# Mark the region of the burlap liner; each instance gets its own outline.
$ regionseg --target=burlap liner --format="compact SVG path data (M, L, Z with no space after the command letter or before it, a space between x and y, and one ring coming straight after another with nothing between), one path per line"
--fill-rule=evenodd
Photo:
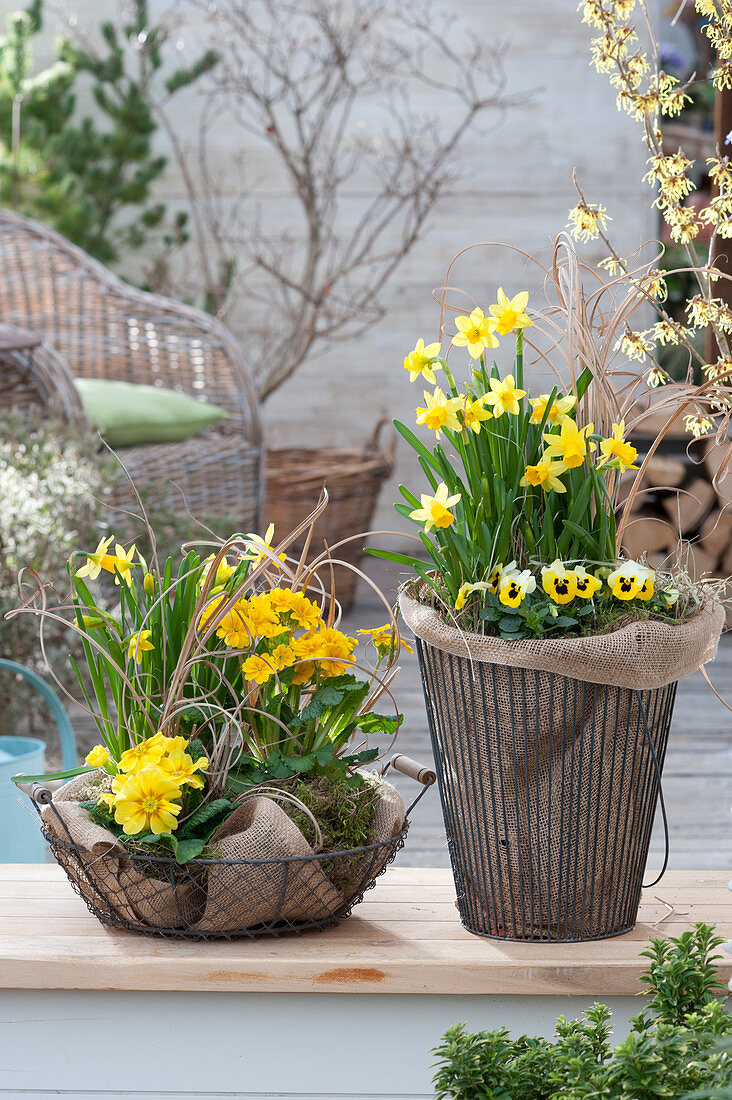
M218 829L210 841L219 860L276 861L243 865L190 863L190 877L168 881L142 874L111 831L97 825L78 804L93 777L91 773L74 779L54 793L53 806L44 806L42 814L46 830L64 842L70 839L80 848L57 847L54 854L85 899L98 909L136 924L142 923L157 928L182 928L203 933L230 933L278 921L298 922L327 919L336 915L382 871L390 853L368 853L356 861L358 885L346 896L329 881L306 838L281 807L271 797L250 796ZM394 838L405 822L404 801L392 785L382 780L375 818L373 843ZM292 863L277 862L296 857Z
M724 619L723 608L707 607L691 621L676 627L654 622L633 623L609 635L574 639L511 641L461 633L442 622L437 612L402 593L399 601L405 621L425 646L419 651L431 729L436 740L444 814L462 918L472 930L514 938L585 938L612 934L634 923L658 790L657 778L634 687L640 689L654 750L662 764L670 721L674 682L714 656Z
M715 657L719 638L725 622L725 610L721 604L710 602L697 614L685 622L674 624L655 621L631 622L610 633L592 636L510 640L463 632L444 622L437 610L402 592L400 596L400 608L405 622L417 637L447 653L470 658L474 661L555 673L585 682L635 688L642 690L661 687L687 676Z

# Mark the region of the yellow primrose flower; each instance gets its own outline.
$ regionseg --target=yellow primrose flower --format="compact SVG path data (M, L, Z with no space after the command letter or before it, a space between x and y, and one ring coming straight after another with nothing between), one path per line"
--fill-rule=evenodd
M572 395L556 397L552 403L546 418L546 423L558 427L569 414L576 404L576 397ZM529 421L534 424L542 424L550 397L548 393L535 398L528 398L533 411Z
M287 608L287 612L297 626L307 630L313 629L321 619L321 610L318 605L299 592L291 592Z
M510 299L504 293L503 289L499 287L497 294L497 304L490 306L490 312L495 319L496 327L499 334L504 335L508 334L515 329L521 330L534 324L525 312L529 296L528 291L521 292Z
M410 371L410 382L414 382L420 374L430 385L436 385L434 370L443 368L438 364L433 365L433 361L440 353L440 341L425 346L422 337L417 342L413 351L408 354L404 360L404 369Z
M619 424L613 423L611 437L600 442L600 447L603 457L598 466L606 466L610 465L622 471L638 468L633 465L638 454L637 449L624 440L625 425L623 420Z
M529 569L520 572L516 571L504 574L501 578L498 596L500 602L506 606L514 608L519 606L527 594L532 593L536 588L536 581Z
M464 398L464 405L462 410L463 422L465 428L469 428L477 435L481 429L481 423L486 420L492 418L493 414L490 410L484 408L485 397L483 396L473 400L466 394Z
M267 656L252 655L245 660L242 665L242 670L245 677L248 681L253 681L260 685L265 683L275 674L274 662Z
M99 576L103 567L102 564L103 559L107 556L109 547L115 537L111 534L108 538L100 540L96 549L92 554L88 555L85 565L76 571L76 577L82 578L87 577L92 580L96 580Z
M527 465L524 476L521 478L520 485L524 487L540 487L546 492L552 490L558 493L566 493L566 487L559 479L559 475L567 471L563 462L550 460L543 456L539 463L535 465Z
M421 494L421 507L410 512L410 519L424 523L424 529L427 534L433 528L448 528L456 519L449 509L459 502L462 494L448 495L447 485L443 482L437 488L433 497L427 494Z
M121 755L119 762L119 771L131 776L146 767L158 764L166 749L166 738L160 733L156 733L152 737L137 743Z
M189 742L185 737L179 735L174 737L164 737L165 752L169 754L179 750L184 751L187 749Z
M242 555L242 560L250 561L252 568L256 567L266 556L268 563L278 569L282 568L265 551L273 552L272 541L274 537L275 525L270 523L263 538L255 533L249 533L244 537L249 548L248 552ZM285 561L287 554L281 553L278 557L280 561Z
M477 307L467 316L458 316L455 320L455 324L458 331L452 339L452 345L460 347L467 347L470 356L475 359L480 358L486 348L495 348L499 346L499 342L493 333L496 326L495 319L485 316L482 309Z
M313 678L315 674L315 665L313 662L299 661L294 665L295 671L291 683L295 686L300 686L305 684Z
M571 602L574 598L577 592L575 573L566 567L560 559L555 559L550 566L544 566L541 570L543 589L556 604L565 604Z
M246 615L255 635L266 638L276 637L284 632L285 628L280 621L279 617L272 608L266 595L253 596L246 604Z
M276 671L281 671L293 665L297 658L291 647L285 644L279 644L274 648L269 656L274 665Z
M114 807L115 798L115 794L111 792L106 792L98 794L97 798L97 805L101 804L103 806L111 813Z
M235 603L233 607L223 616L215 631L217 637L223 639L226 645L239 649L247 648L253 640L254 628L252 623L248 616L248 604L243 600ZM198 628L199 632L203 633L212 619L216 618L222 606L228 602L229 598L226 594L220 594L206 604L200 615Z
M322 627L311 635L317 640L318 646L315 656L321 674L325 677L333 677L341 675L346 671L346 665L354 663L355 660L352 655L353 650L358 644L357 639L346 635L333 627Z
M438 439L443 428L458 432L462 429L455 412L463 406L463 399L459 397L448 399L440 387L436 387L432 396L428 391L424 391L424 397L427 407L417 407L417 424L423 424L435 432Z
M186 785L195 789L202 789L204 785L204 776L198 773L208 768L209 762L207 758L201 757L195 761L189 754L180 749L176 749L165 754L161 759L158 766L172 782L180 786Z
M402 648L408 653L412 654L413 650L411 646L403 640L399 632L394 630L389 622L382 627L371 629L358 630L356 634L364 636L370 636L375 649L380 658L388 655L394 651L398 640Z
M498 419L505 412L514 415L518 415L520 410L519 400L525 396L526 391L516 388L515 381L511 374L502 380L494 378L489 379L490 392L483 396L483 401L493 406L493 416Z
M596 576L587 572L587 571L582 565L576 565L573 570L575 577L576 595L584 599L591 599L602 587L602 580Z
M588 442L587 437L594 431L594 426L590 423L580 430L572 419L565 419L561 424L559 433L544 434L543 439L546 445L542 459L560 459L568 469L578 467L582 465L587 454L593 452L596 448L594 442Z
M163 832L172 832L177 826L177 817L181 810L181 805L177 800L180 796L179 786L158 767L148 766L127 779L123 788L114 800L115 820L121 826L125 835L135 835L149 831L157 835Z
M149 640L151 636L151 630L142 630L132 635L129 640L128 647L128 659L134 659L138 665L142 662L144 652L152 651L156 648Z
M105 746L98 744L90 750L85 759L85 764L96 767L102 767L110 760L110 754Z

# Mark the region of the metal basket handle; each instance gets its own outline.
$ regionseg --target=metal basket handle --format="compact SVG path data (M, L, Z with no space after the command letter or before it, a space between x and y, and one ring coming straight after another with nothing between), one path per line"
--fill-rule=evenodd
M435 771L402 754L395 754L384 766L381 773L383 777L391 766L396 771L414 780L423 786L421 790L406 810L407 819L429 787L436 783L437 777Z

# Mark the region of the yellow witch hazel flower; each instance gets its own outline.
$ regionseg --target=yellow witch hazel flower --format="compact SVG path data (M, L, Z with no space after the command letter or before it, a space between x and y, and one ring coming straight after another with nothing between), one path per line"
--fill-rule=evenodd
M598 238L601 230L605 231L607 221L611 220L607 214L606 207L602 205L589 205L584 202L580 203L569 211L569 220L567 224L574 239L586 243Z
M577 593L577 580L575 572L567 567L560 559L556 559L549 565L541 568L542 585L545 591L552 601L558 604L565 604L571 602Z
M526 395L526 391L516 388L515 378L509 374L505 379L501 380L494 378L489 379L490 391L483 398L484 402L492 406L493 417L497 419L506 412L512 415L518 415L520 411L519 400Z
M410 371L410 382L414 382L420 375L431 385L436 385L435 370L442 369L441 365L434 362L440 351L440 341L425 346L422 337L416 343L415 348L404 358L404 369Z
M437 488L433 497L428 494L421 494L421 507L410 512L410 518L416 521L424 523L424 529L427 534L433 528L445 528L454 523L455 517L449 509L459 502L462 494L456 494L449 496L446 484L442 482Z
M520 485L524 487L541 487L544 492L553 491L559 493L566 493L566 486L559 480L559 476L568 469L562 461L553 461L543 456L537 465L527 465L524 476L520 479Z
M533 410L529 421L534 424L541 424L546 414L546 423L552 426L559 426L569 415L576 404L576 399L574 395L555 397L547 414L546 410L550 399L550 394L543 394L536 398L529 398L529 403Z
M502 335L508 334L515 329L521 330L534 324L525 312L529 296L528 292L524 291L519 293L510 300L500 286L497 292L497 304L491 305L489 309L495 320L497 332Z
M148 766L133 775L129 776L114 800L114 817L126 835L137 835L144 832L151 832L157 835L164 832L172 832L177 826L177 817L181 810L180 802L176 801L180 796L179 786L157 766Z
M527 594L536 590L536 581L530 570L517 571L515 560L503 571L500 579L498 596L499 600L503 605L514 608L519 606Z
M600 442L600 450L603 456L599 464L600 467L607 466L623 471L638 468L633 465L638 454L637 449L624 439L625 423L621 422L612 424L612 433L610 437Z
M434 394L424 391L425 407L417 407L417 424L423 424L435 432L438 439L443 428L458 432L462 429L456 414L463 404L463 398L457 397L448 399L440 387L435 387Z
M482 309L477 307L467 316L458 316L455 320L455 324L458 331L452 339L452 345L459 347L467 347L470 356L475 359L480 358L486 348L495 348L499 346L499 342L495 336L496 321L491 317L486 317Z
M596 446L594 442L587 440L587 436L593 432L595 426L591 423L580 430L572 419L565 419L561 425L559 434L553 433L544 434L543 439L546 445L542 460L558 459L569 469L576 468L582 465L588 453L594 452Z

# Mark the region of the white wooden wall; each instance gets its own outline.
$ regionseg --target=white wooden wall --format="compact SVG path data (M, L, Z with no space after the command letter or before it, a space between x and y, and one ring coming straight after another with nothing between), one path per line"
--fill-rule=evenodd
M535 91L529 103L512 108L499 128L487 135L476 133L465 140L459 154L464 179L434 214L429 232L400 268L385 295L387 316L354 346L342 346L308 363L266 403L265 416L271 441L351 446L365 440L378 416L388 413L411 423L420 388L410 385L401 361L418 336L433 340L439 315L430 291L442 283L448 262L457 251L476 240L508 241L532 252L548 245L566 224L567 210L575 201L570 175L575 165L591 201L603 201L613 219L612 232L621 250L631 250L653 235L650 193L641 181L645 159L637 125L617 112L611 88L589 65L589 31L580 21L575 0L447 0L443 5L490 43L498 38L507 40L506 66L510 93ZM277 183L274 165L254 146L242 145L242 134L225 128L211 138L223 177L243 153L256 182L253 196L264 214L285 225L296 216L293 202ZM489 255L472 254L456 271L456 280L488 305L500 283L508 292L530 287L516 260L494 251ZM421 475L407 448L400 446L394 480L384 489L377 527L405 527L390 508L398 479L420 491ZM88 29L117 10L117 0L64 0L64 9L78 16L79 26ZM176 121L183 139L193 141L195 116L184 93L176 102ZM161 183L158 194L173 207L184 193L172 166ZM205 45L199 27L187 25L183 56ZM231 322L246 342L243 310L234 312ZM171 4L153 0L151 10L170 10ZM51 18L44 33L49 44L56 28ZM367 196L356 191L351 197L355 209ZM0 0L3 16L16 5Z

